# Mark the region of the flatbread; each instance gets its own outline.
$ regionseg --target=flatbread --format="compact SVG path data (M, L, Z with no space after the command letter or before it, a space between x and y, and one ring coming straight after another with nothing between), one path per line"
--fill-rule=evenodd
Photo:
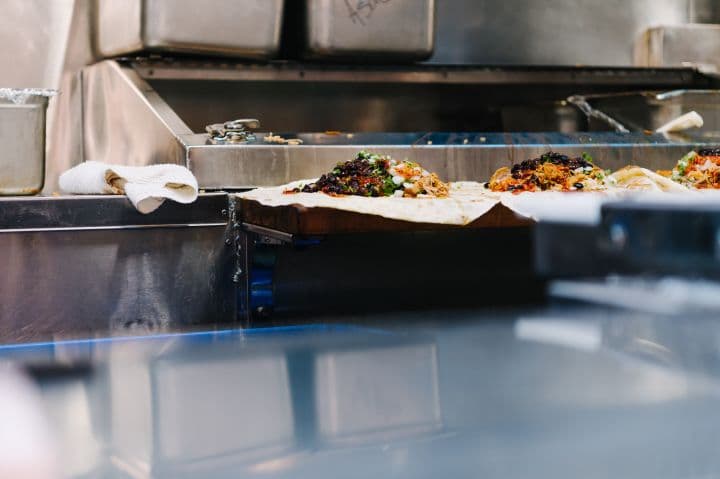
M453 225L466 225L481 217L500 201L496 198L483 193L484 187L480 182L465 182L451 183L449 196L445 198L419 197L415 198L393 197L333 196L322 193L297 193L287 194L283 192L316 180L301 180L280 187L260 188L236 195L238 197L259 202L263 205L274 207L298 204L308 208L320 207L378 216L391 219L419 223L429 223Z
M266 206L276 207L297 204L309 208L320 207L378 216L391 219L419 223L431 223L453 225L466 225L483 216L497 204L501 204L517 214L538 221L571 221L596 224L599 220L601 205L607 201L623 199L635 199L638 195L645 196L654 193L692 193L690 189L658 174L644 168L633 166L622 169L610 175L611 183L607 190L596 192L587 191L569 192L524 192L520 194L505 192L493 192L484 187L482 183L467 181L450 183L450 193L448 198L363 197L359 196L332 196L322 193L298 193L286 194L285 191L316 181L312 180L301 180L283 186L257 189L237 195L242 198L257 201Z
M685 193L690 191L688 188L652 171L645 168L634 166L628 166L617 171L609 176L610 181L617 188L629 190L655 191Z

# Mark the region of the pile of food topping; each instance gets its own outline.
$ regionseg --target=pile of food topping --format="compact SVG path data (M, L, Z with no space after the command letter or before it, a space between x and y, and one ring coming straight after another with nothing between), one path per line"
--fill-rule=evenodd
M275 135L271 132L264 136L263 141L267 143L281 144L292 145L301 145L304 141L300 139L294 138L287 139L279 135Z
M573 158L558 153L548 152L537 158L524 161L510 168L504 167L497 170L485 187L492 191L499 192L510 191L516 193L527 191L571 191L584 190L589 191L602 190L606 188L605 183L607 172L597 167L590 156L585 153L580 157Z
M720 189L720 148L704 149L690 152L681 159L672 171L658 171L659 174L669 177L674 181L689 187L701 189Z
M313 193L320 192L332 195L353 195L371 197L393 196L398 197L428 197L443 198L449 195L449 186L440 180L436 174L427 171L417 164L409 161L397 161L388 156L383 156L361 151L354 160L340 163L329 173L323 175L315 182L287 190L284 193Z

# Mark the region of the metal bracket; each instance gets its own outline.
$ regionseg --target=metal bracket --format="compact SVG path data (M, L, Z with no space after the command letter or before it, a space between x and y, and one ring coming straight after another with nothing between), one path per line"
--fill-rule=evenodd
M267 320L272 314L275 308L275 269L279 248L313 246L320 242L321 238L310 238L298 237L292 234L260 226L240 222L235 202L231 202L234 241L236 252L236 267L234 278L238 291L239 317L243 327L253 327L257 321Z
M294 242L295 236L292 234L264 227L246 223L242 223L242 228L246 231L253 233L259 236L259 240L264 244L278 244L288 243L292 244Z

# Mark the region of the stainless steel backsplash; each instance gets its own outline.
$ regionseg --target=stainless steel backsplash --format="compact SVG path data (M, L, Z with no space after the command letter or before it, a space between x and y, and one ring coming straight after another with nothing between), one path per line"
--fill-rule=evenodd
M650 26L719 21L720 5L716 0L437 0L437 37L435 54L431 60L435 63L477 63L486 64L577 65L629 66L633 64L633 44L640 34Z

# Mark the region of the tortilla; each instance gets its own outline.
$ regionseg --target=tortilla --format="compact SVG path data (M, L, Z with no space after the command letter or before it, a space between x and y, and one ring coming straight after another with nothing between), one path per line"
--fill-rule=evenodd
M634 166L628 166L617 171L609 176L609 181L614 187L623 189L634 190L672 192L686 193L691 191L686 187L652 171L645 168Z
M687 187L694 190L716 189L720 189L720 149L716 148L704 148L706 149L695 150L690 152L680 159L675 167L671 172L667 172L670 179Z
M496 198L485 194L483 185L476 182L465 182L451 183L449 196L445 198L427 197L419 196L414 198L398 197L333 196L323 193L287 193L285 192L317 180L302 180L278 187L260 188L239 194L240 198L256 201L266 206L276 207L296 204L309 208L328 208L383 217L391 219L419 223L429 223L453 225L467 225L484 215L500 201Z
M489 189L495 192L513 192L517 193L526 192L551 191L599 191L607 189L604 180L607 173L594 164L591 156L584 152L581 157L572 157L550 151L536 158L528 159L510 167L501 167L492 176L487 185Z

